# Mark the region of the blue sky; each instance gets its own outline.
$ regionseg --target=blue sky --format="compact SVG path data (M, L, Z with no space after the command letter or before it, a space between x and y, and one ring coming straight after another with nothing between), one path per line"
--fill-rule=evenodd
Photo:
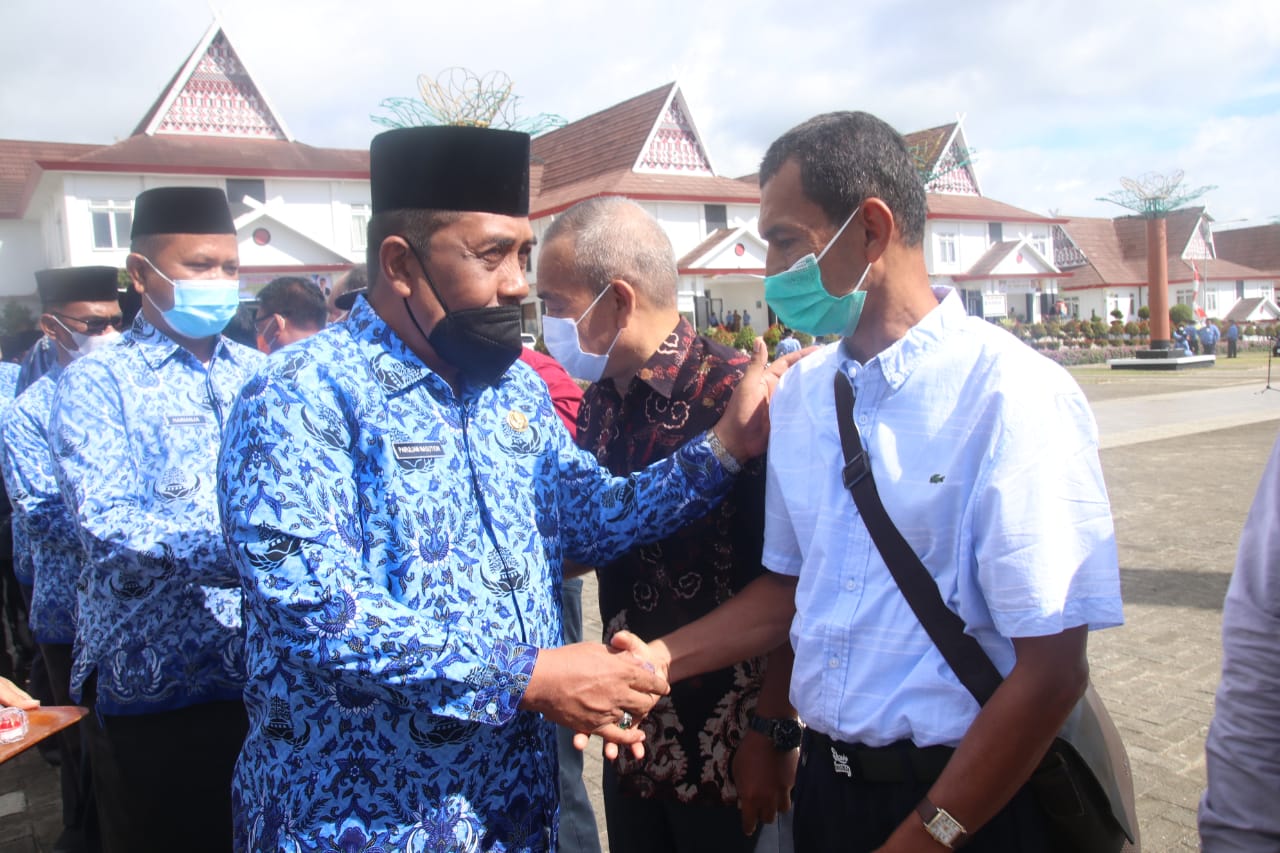
M383 97L413 94L417 76L459 64L481 72L499 68L512 76L526 113L550 112L574 119L678 78L718 171L731 176L752 172L769 141L812 114L835 109L866 109L907 132L950 122L962 113L985 194L1037 212L1111 216L1120 209L1095 200L1117 188L1119 177L1182 169L1190 186L1215 185L1204 200L1215 219L1264 222L1280 215L1280 169L1274 165L1280 122L1280 4L1269 0L1221 0L1217 4L1145 0L1045 0L1021 5L982 0L960 3L863 0L856 4L711 0L623 5L575 0L469 3L321 0L222 0L218 8L235 47L298 139L318 146L363 147L379 128L369 120ZM127 5L65 0L6 0L0 14L0 137L107 143L129 133L212 20L210 6L196 0L131 0Z

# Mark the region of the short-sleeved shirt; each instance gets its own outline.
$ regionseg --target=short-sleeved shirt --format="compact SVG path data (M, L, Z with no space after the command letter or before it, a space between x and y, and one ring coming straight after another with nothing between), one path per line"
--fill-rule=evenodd
M836 739L876 746L907 739L921 746L959 743L979 708L933 646L888 571L840 478L843 461L832 383L838 369L850 376L855 392L854 416L887 513L937 582L943 598L1005 675L1015 663L1011 638L1052 635L1082 624L1098 629L1123 622L1113 521L1098 458L1096 426L1085 398L1070 375L996 326L966 314L953 290L937 288L940 304L896 342L863 365L848 357L842 344L831 344L788 370L772 400L764 564L773 571L799 577L791 634L795 655L791 699L806 724Z
M664 463L630 478L613 478L573 444L538 374L516 362L494 388L461 385L458 392L417 357L361 297L346 320L278 353L245 387L232 415L220 467L222 515L245 588L249 676L244 695L251 725L232 784L236 840L243 849L554 850L558 793L554 727L538 714L518 709L540 649L561 645L560 589L562 557L603 564L644 538L660 537L706 511L731 484L704 439L692 442Z
M87 557L76 531L76 523L63 502L54 473L48 433L48 425L55 389L63 368L56 364L24 391L14 403L4 420L3 439L3 467L4 481L14 511L13 524L26 544L33 571L29 626L36 641L42 644L73 644L75 637L78 581Z
M220 337L208 365L166 336L140 314L118 344L84 355L66 368L56 388L49 429L55 475L67 507L72 513L87 557L79 592L78 620L71 683L73 697L79 702L85 680L96 672L97 709L104 714L144 714L239 697L244 683L240 580L230 562L217 514L215 466L226 418L237 392L262 356L253 350Z
M762 460L753 460L739 477L727 499L714 511L659 542L637 548L596 571L605 640L624 628L646 639L661 636L710 612L761 574L764 485ZM744 353L697 335L684 318L622 390L610 379L588 387L580 414L578 442L614 473L621 476L672 454L686 441L717 423L750 359ZM763 675L763 660L753 659L676 684L641 724L646 734L646 757L638 761L625 754L616 761L621 789L625 795L703 804L730 804L738 801L729 766L749 722Z

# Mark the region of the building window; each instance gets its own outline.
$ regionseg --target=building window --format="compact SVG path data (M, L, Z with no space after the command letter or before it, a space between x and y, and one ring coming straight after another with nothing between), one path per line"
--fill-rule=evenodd
M1030 242L1032 246L1039 255L1047 260L1051 260L1052 256L1049 251L1048 246L1048 239L1043 235L1036 235L1031 238Z
M252 199L260 204L265 204L265 181L261 179L226 179L226 190L229 204L233 218L237 218L253 209L243 200L247 198Z
M366 204L352 204L351 209L351 249L363 251L367 248L367 231L370 214L370 206Z
M1236 280L1235 284L1236 296L1237 299L1243 299L1245 293L1244 280Z
M1179 304L1194 305L1195 297L1195 290L1177 290L1175 294L1175 304Z
M1003 239L1003 228L1002 223L996 222L992 222L988 224L989 236L989 244L1001 243Z
M940 233L937 235L938 243L938 257L940 262L946 264L951 264L955 263L957 259L956 234L952 233Z
M106 202L92 202L89 207L91 215L95 249L115 249L128 247L132 223L132 202L104 201Z
M723 229L727 228L727 209L726 205L720 204L706 204L704 207L704 214L706 222L706 232L709 234L717 230Z

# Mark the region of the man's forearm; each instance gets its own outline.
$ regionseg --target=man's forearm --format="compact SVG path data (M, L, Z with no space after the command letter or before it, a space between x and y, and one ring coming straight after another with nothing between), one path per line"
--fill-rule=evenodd
M786 642L795 610L794 597L797 578L766 572L730 599L705 616L651 643L657 663L669 666L668 681L674 682L731 665L747 658L766 654Z
M1074 628L1057 637L1033 638L1031 653L1025 649L1026 640L1015 640L1020 660L974 720L943 772L927 794L933 804L951 814L971 835L996 815L1028 780L1088 684L1088 668L1084 653L1084 627ZM883 850L887 851L917 849L919 840L926 836L922 820L913 813L904 820ZM1078 642L1079 654L1071 654L1070 647Z

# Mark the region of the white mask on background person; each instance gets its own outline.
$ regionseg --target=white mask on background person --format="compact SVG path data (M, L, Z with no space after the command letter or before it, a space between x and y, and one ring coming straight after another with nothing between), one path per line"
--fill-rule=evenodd
M76 347L70 350L64 347L73 359L78 358L95 350L116 343L121 337L121 333L113 327L98 335L90 335L73 331L55 315L49 314L72 338Z
M543 340L549 352L572 377L591 383L599 382L606 367L609 355L616 344L622 330L617 333L604 354L587 353L582 349L578 329L580 324L612 287L606 286L577 320L543 316Z

